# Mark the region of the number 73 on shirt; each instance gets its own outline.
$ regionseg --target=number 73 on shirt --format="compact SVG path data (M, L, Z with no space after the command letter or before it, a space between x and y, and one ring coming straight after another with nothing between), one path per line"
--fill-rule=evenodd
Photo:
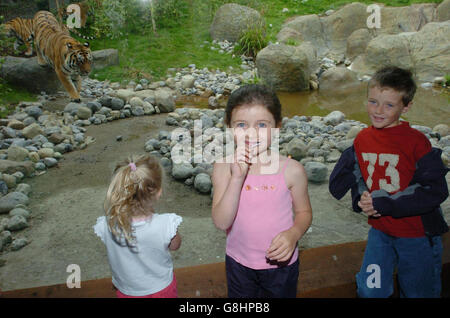
M377 161L379 166L385 166L386 162L388 164L385 171L385 176L390 178L390 183L388 183L387 179L379 179L379 188L384 190L390 193L396 191L400 189L400 180L399 173L396 167L397 167L399 160L399 155L395 154L390 154L364 153L363 151L362 156L363 160L369 162L367 169L368 175L366 182L368 188L371 189L373 184L373 175Z

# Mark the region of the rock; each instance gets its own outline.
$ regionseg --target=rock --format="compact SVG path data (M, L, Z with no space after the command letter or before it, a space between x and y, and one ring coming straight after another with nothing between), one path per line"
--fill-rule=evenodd
M30 116L37 120L43 113L43 111L41 107L37 106L28 106L25 108L25 112Z
M0 76L10 83L28 90L33 93L39 94L43 91L49 94L55 93L64 89L54 70L48 66L40 66L37 62L37 57L25 58L6 56L3 63L0 66Z
M444 0L444 1L440 3L438 7L436 9L436 15L437 21L446 21L450 20L450 0Z
M318 56L324 56L328 54L339 56L344 56L347 45L347 40L353 32L359 29L367 27L366 22L367 18L366 5L359 3L352 3L345 6L328 16L320 17L315 14L296 17L283 24L282 29L286 28L290 28L301 34L303 40L311 43L316 48Z
M357 126L352 126L348 132L347 133L345 139L354 139L362 129L361 127Z
M102 50L92 51L93 62L92 65L92 69L97 70L99 70L109 66L118 65L119 65L119 54L117 49L115 49L109 48L111 49L106 49Z
M167 88L160 88L155 91L155 102L158 107L160 111L160 112L164 113L171 112L175 110L175 100L173 97L173 91Z
M8 188L14 188L16 185L16 178L12 175L11 175L4 173L2 176L3 180L6 184Z
M54 155L54 149L50 148L42 148L38 150L38 154L41 159L49 157L53 157Z
M23 216L17 215L13 215L9 220L7 225L7 229L10 231L16 231L21 230L29 226L26 220Z
M26 125L21 121L14 119L13 119L8 123L7 127L17 130L22 130Z
M367 16L368 18L367 8L365 4L354 2L343 7L332 14L332 15L321 18L324 37L327 42L327 46L333 54L341 55L345 53L347 45L347 40L353 32L359 29L367 27Z
M434 78L443 74L450 73L450 45L448 41L448 35L450 31L450 21L443 22L431 22L426 24L420 31L414 32L407 32L396 34L382 34L372 39L367 46L366 52L355 60L351 67L353 71L357 72L360 76L365 75L372 75L379 67L390 65L394 65L412 70L418 80L424 82L432 82ZM427 46L422 44L427 42Z
M210 27L210 34L212 39L220 41L226 40L230 42L237 42L243 32L254 26L263 26L265 23L258 11L251 8L233 3L229 3L221 6L216 12L212 23Z
M78 119L82 119L82 120L90 118L92 116L92 112L90 108L84 106L80 106L78 109L76 115L80 118Z
M22 183L18 184L15 191L20 192L26 195L27 197L30 194L31 190L31 186L25 183Z
M188 178L192 175L193 171L193 168L191 164L189 163L182 163L178 164L174 164L172 168L172 176L177 180L184 180Z
M334 111L325 116L323 120L325 124L335 126L343 122L345 118L345 114L340 111Z
M23 161L28 157L29 151L26 149L22 147L14 146L10 146L8 149L7 154L8 152L8 160L19 161Z
M417 32L410 37L410 50L412 58L414 64L412 65L417 77L422 81L433 81L434 78L443 74L450 74L450 42L448 39L448 34L450 34L450 20L443 22L431 22L427 24L418 32ZM423 44L427 42L427 46Z
M5 196L0 198L0 214L3 213L8 213L8 212L16 207L16 205L21 204L27 205L29 201L29 198L24 194L20 192L11 192L6 195Z
M333 67L323 72L319 79L319 89L322 91L333 91L350 89L356 87L360 85L356 73L350 70L345 67Z
M191 75L186 75L181 78L181 85L183 89L191 88L194 87L195 77Z
M26 219L26 221L29 217L31 213L27 210L22 208L14 208L9 212L9 216L11 217L16 216L20 216Z
M301 139L297 138L293 138L287 145L287 153L293 157L291 158L293 158L299 161L300 160L306 156L308 148L307 146Z
M84 104L72 102L70 102L65 106L64 111L64 112L68 113L73 116L77 114L79 108Z
M373 37L367 28L362 28L355 31L348 37L346 47L346 57L352 60L358 56L365 53L368 44Z
M34 137L43 133L42 129L39 124L35 123L23 128L22 131L23 136L27 138L27 139L31 139Z
M143 102L141 98L137 97L132 97L129 102L129 104L133 107L141 107L143 106Z
M327 178L328 170L326 165L322 163L312 161L305 163L305 170L307 174L308 178L309 181L317 183L321 183L327 180Z
M308 43L303 43L297 47L281 44L272 44L261 50L256 57L256 65L258 69L258 73L266 85L277 91L302 91L309 90L310 86L309 81L311 72L316 63L316 54L314 48Z
M315 47L317 51L317 55L321 56L328 52L328 48L323 32L323 28L321 20L315 13L311 15L307 15L299 16L294 18L282 25L282 30L279 32L281 33L286 31L281 31L285 28L289 28L297 32L301 36L303 40L311 43ZM282 35L279 36L282 37Z
M47 140L56 145L64 141L67 138L62 135L58 133L53 133L47 138L49 139Z
M289 42L293 42L298 44L303 43L304 39L301 33L294 29L289 27L283 27L277 35L277 41L282 43L284 44L288 44Z
M438 133L441 137L445 137L450 134L450 129L448 125L444 124L438 124L433 128L433 132Z
M353 145L354 139L345 139L347 140L343 140L336 143L336 148L341 152L342 152Z
M0 242L2 242L4 246L11 243L12 241L12 237L11 232L7 230L4 230L0 232ZM6 225L8 224L7 222Z
M57 159L50 157L48 157L43 159L44 163L47 168L50 168L54 166L58 163Z
M117 97L113 97L111 100L111 109L114 110L120 110L124 107L125 103L123 99Z
M130 97L136 96L136 93L133 91L135 90L127 89L120 89L114 92L118 98L120 98L126 102L130 100L132 98Z
M194 188L198 190L199 192L204 193L208 193L211 191L212 185L211 179L209 175L206 173L200 173L196 175L194 181Z
M3 196L7 194L8 192L8 188L7 183L2 180L0 180L0 194Z
M30 161L25 161L19 162L8 160L0 160L0 172L3 173L13 174L14 172L19 171L23 173L27 176L30 176L34 171L33 163Z
M102 104L100 102L96 101L91 101L87 102L87 107L91 110L93 114L99 110L102 106Z
M12 242L11 246L11 250L14 251L16 251L22 248L28 244L28 243L27 239L23 238L17 238Z

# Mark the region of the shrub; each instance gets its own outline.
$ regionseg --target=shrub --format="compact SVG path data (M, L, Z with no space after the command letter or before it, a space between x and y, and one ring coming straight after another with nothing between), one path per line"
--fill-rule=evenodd
M268 42L265 30L265 26L261 24L256 24L258 25L249 26L246 31L244 31L240 37L236 46L235 47L235 53L241 54L255 58L260 50L267 46Z

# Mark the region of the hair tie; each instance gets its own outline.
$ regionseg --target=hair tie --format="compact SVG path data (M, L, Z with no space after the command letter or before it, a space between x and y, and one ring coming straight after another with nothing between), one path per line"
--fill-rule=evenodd
M135 163L131 162L130 164L129 162L129 165L132 171L136 171L136 167Z

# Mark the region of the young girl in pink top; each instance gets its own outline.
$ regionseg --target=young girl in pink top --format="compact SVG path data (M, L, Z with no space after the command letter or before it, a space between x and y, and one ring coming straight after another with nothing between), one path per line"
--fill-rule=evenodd
M237 147L234 154L221 163L215 162L212 179L214 188L212 208L212 218L216 227L227 232L226 255L226 267L228 291L228 297L296 297L299 268L297 242L305 233L312 221L312 212L308 194L306 172L299 162L280 155L275 147L271 147L273 135L281 126L281 105L276 94L263 85L247 85L236 90L229 98L226 109L225 119L227 127L232 129Z

